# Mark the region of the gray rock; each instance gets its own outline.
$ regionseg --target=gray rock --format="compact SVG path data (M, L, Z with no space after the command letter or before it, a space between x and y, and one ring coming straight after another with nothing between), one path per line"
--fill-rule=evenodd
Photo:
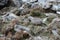
M28 39L30 40L44 40L39 36L35 36L37 37L32 37Z
M30 16L30 17L27 18L32 21L30 22L33 24L41 24L42 22L43 21L39 18Z
M22 5L22 0L11 0L17 7L21 7Z
M7 4L8 2L8 0L0 0L0 6L3 6Z
M56 14L52 13L46 13L44 14L48 17L58 17Z
M47 20L47 18L44 18L43 21L44 24Z
M30 32L30 29L24 26L19 25L15 25L14 30L18 32L21 30L28 32Z
M9 21L13 20L11 19L16 19L18 17L16 15L10 12L7 12L7 14L3 15L2 18L4 22Z

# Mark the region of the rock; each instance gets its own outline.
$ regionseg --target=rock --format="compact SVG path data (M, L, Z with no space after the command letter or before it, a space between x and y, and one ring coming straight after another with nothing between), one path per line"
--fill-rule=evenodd
M41 24L42 22L43 21L39 18L30 16L30 17L27 18L32 21L30 22L33 24Z
M21 0L24 2L28 3L38 1L36 0Z
M50 6L53 4L49 3L48 4L46 3L42 6L44 9L48 9L52 7Z
M52 20L52 23L56 23L54 22L59 23L60 19L60 18L56 18Z
M48 17L44 18L43 19L43 23L47 24L51 23L53 19L58 17L57 14L51 13L46 13L44 14Z
M23 10L24 9L24 5L23 5L17 10Z
M8 0L0 0L0 10L8 5Z
M3 27L2 26L1 32L7 36L7 35L11 33L11 32L15 33L14 26L17 24L19 24L17 19L13 19L11 22ZM11 35L9 35L9 36L10 36ZM10 32L10 33L9 33L9 32Z
M22 0L11 0L14 4L15 6L20 7L22 6Z
M32 37L28 39L30 40L44 40L39 36L35 36L37 37Z
M52 32L55 37L59 37L59 33L58 35L57 30L52 30Z
M37 3L32 3L31 9L32 8L39 8L41 6Z
M52 13L46 13L44 14L48 17L54 17L54 18L58 17L56 14Z
M16 19L18 17L14 14L9 12L6 12L8 13L2 16L3 21L7 22L5 21L11 21L12 19Z
M48 26L51 30L54 29L60 29L60 24L59 26L60 22L60 18L54 18L50 24Z
M18 32L22 30L25 31L30 32L30 29L24 26L19 25L15 25L14 30Z
M50 40L50 38L46 36L40 36L42 37L38 36L33 36L28 39L25 40ZM51 40L53 40L52 37Z
M56 0L46 0L49 2L56 2Z
M46 36L42 36L42 40L48 40L50 39Z
M60 14L59 10L58 12L57 10L57 14Z
M55 10L57 11L59 8L57 5L52 5L54 6L50 9Z

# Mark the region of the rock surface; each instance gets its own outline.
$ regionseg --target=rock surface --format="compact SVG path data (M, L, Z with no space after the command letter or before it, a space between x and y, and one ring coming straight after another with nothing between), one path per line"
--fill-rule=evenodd
M0 0L0 7L1 5L4 6L3 9L0 10L0 40L60 40L60 1L59 0L4 0ZM9 4L9 5L10 6L6 7L5 7L7 3ZM8 2L9 1L10 3L10 4Z

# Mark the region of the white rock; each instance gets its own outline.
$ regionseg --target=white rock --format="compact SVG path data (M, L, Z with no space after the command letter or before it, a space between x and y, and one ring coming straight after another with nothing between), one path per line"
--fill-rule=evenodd
M37 0L21 0L24 2L28 3L36 1Z
M41 24L42 22L42 20L40 18L32 17L31 16L27 18L32 21L30 22L33 24Z
M57 10L57 14L60 14L59 10L58 12Z
M27 2L27 0L22 0L23 2Z
M59 9L58 5L52 5L54 6L50 9L54 10L58 10Z
M44 24L47 20L47 18L44 18L43 21Z

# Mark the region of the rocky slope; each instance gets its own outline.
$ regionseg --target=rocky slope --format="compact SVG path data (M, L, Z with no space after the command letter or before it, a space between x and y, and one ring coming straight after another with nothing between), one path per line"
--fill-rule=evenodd
M30 0L32 1L27 0L23 1L25 0L1 0L0 3L0 40L60 40L60 9L58 8L60 8L59 4L60 6L60 1L58 0L59 1L55 0L49 0L51 1L47 0ZM9 6L6 6L7 5Z

